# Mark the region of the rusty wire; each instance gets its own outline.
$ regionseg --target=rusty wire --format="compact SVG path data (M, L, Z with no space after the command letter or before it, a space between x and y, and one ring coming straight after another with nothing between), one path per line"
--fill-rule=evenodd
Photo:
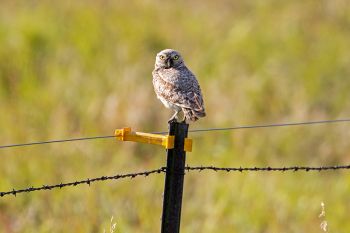
M335 165L333 166L320 166L316 167L304 166L278 167L269 167L271 166L263 167L226 167L204 166L186 166L184 171L199 171L197 172L206 171L212 171L219 172L217 171L234 172L272 172L276 171L281 172L291 171L294 172L303 171L307 172L312 171L325 171L346 170L350 169L350 165ZM158 174L166 172L166 167L162 167L154 170L140 172L136 173L121 174L110 176L104 176L96 178L82 180L73 182L56 184L52 185L43 185L39 187L31 187L23 189L13 189L9 191L0 192L0 198L9 195L13 195L15 196L19 193L25 193L43 190L49 190L71 186L75 186L83 184L88 184L90 187L90 184L98 181L115 180L129 178L133 178L137 177L142 176L146 177L152 174Z

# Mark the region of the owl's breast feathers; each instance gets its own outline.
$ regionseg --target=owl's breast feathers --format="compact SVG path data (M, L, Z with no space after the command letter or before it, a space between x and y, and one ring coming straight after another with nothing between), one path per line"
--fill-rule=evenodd
M156 69L152 72L153 76L153 81L154 89L156 93L158 98L165 100L182 108L186 116L187 113L188 120L196 121L199 117L203 117L206 115L202 96L200 87L197 80L191 71L186 68L187 67L182 67L182 69Z

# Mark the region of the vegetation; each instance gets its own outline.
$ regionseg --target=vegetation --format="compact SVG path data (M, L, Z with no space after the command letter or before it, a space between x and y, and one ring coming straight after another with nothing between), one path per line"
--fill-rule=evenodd
M208 115L190 128L220 127L253 124L343 118L350 116L350 6L346 0L322 1L231 1L227 0L177 1L18 1L2 0L0 10L0 144L112 134L115 128L127 126L145 132L165 130L171 113L162 106L153 93L151 77L155 55L160 49L173 48L182 52L186 62L198 77L204 94ZM345 172L302 173L229 173L193 172L186 175L182 219L182 232L240 232L244 233L271 232L322 232L320 214L323 201L327 213L325 217L331 232L345 233L350 231L349 212L350 174ZM117 223L117 232L159 232L164 177L159 175L128 181L112 181L52 191L44 191L0 198L0 232L102 232L109 227L111 215ZM194 150L187 158L188 165L245 166L277 166L346 164L350 162L349 123L340 124L193 134ZM93 177L160 168L166 163L162 148L106 139L90 141L7 149L0 150L0 191L71 181Z

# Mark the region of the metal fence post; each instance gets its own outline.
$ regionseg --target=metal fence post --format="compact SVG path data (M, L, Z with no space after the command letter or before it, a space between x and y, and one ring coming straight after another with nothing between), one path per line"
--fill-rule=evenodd
M179 233L180 231L181 208L182 204L183 188L185 167L186 153L184 150L184 139L187 137L189 124L173 122L169 124L169 135L175 135L174 149L168 149L167 154L167 161L164 192L163 203L162 222L161 229L161 233Z

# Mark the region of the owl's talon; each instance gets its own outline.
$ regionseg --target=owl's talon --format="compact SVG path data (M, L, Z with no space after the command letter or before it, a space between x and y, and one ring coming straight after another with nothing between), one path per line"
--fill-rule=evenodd
M168 123L171 124L169 123L174 123L178 121L174 118L170 118L172 119L169 119Z

